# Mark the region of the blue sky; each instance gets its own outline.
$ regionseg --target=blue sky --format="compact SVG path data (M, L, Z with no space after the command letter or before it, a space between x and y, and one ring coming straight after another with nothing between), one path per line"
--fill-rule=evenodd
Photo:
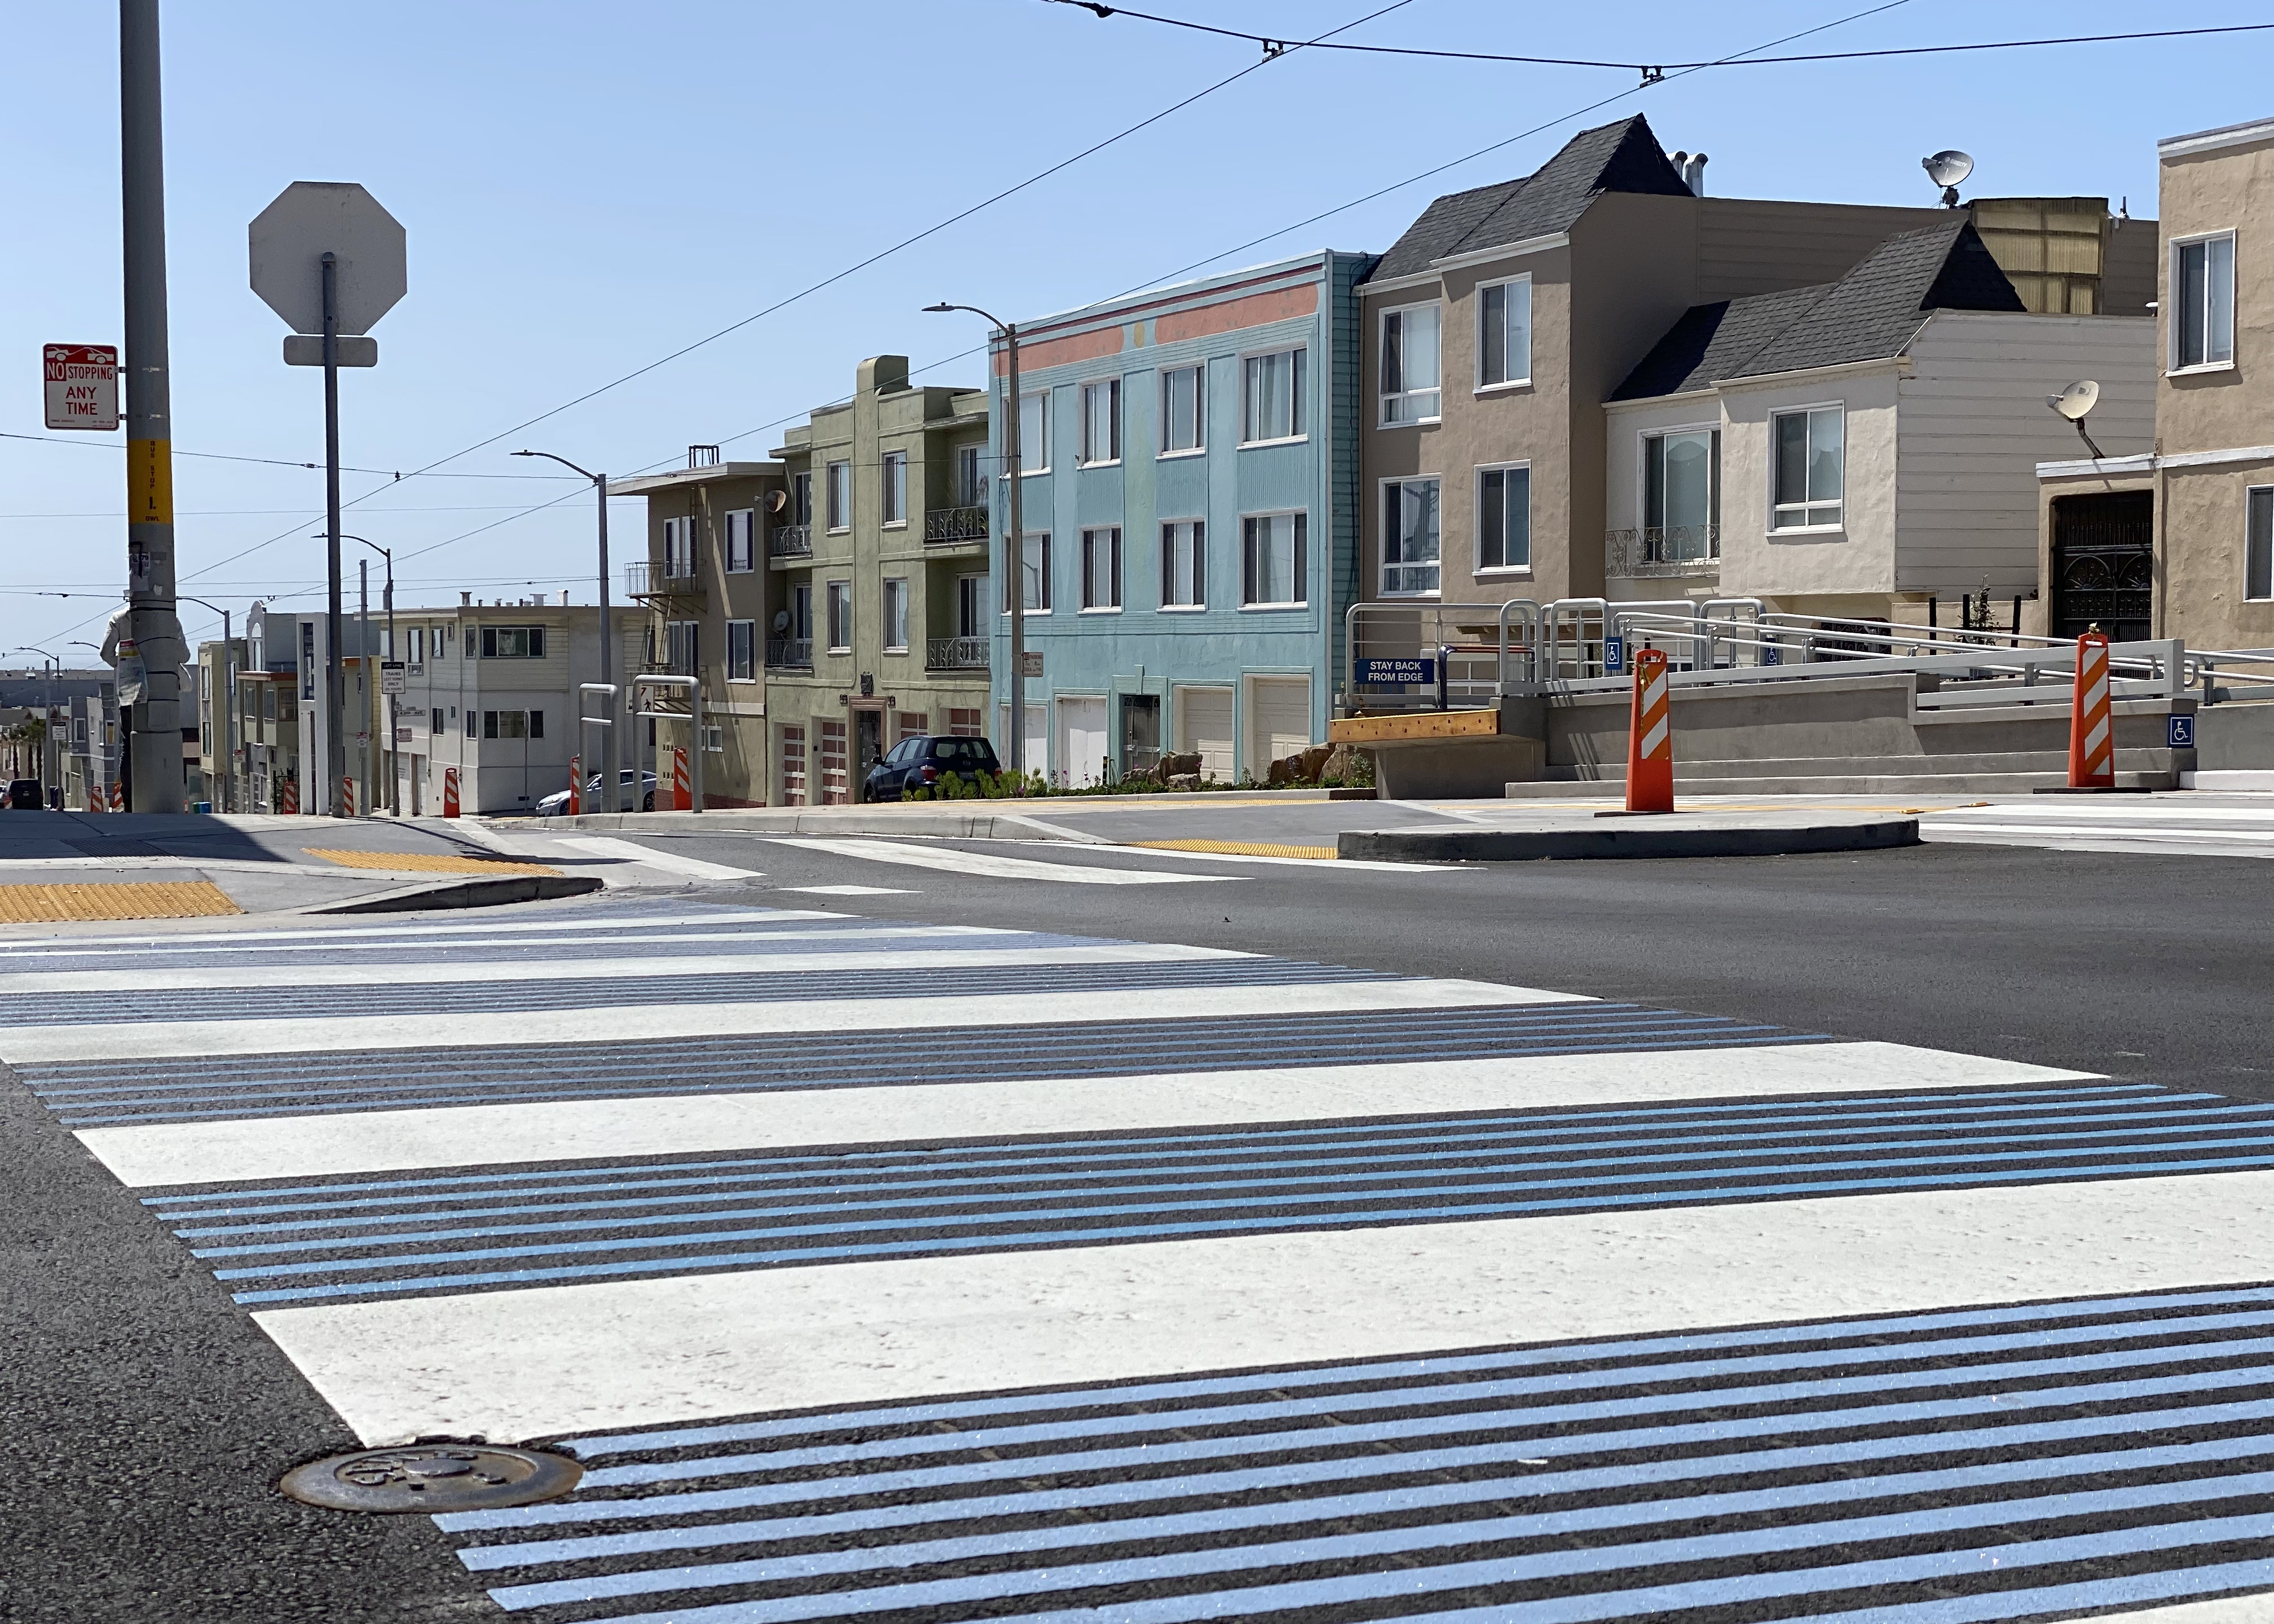
M176 448L305 462L321 457L320 374L281 365L282 323L246 289L245 222L292 179L360 180L409 228L410 294L376 329L382 365L343 380L345 462L358 469L411 470L451 455L741 320L1250 64L1254 47L1034 0L834 0L830 4L469 0L350 7L171 2L164 18ZM2274 114L2274 34L1706 71L1636 92L1630 72L1296 52L964 222L625 386L417 480L350 474L351 530L397 549L402 605L566 588L591 602L590 498L517 518L516 511L568 492L503 454L525 442L615 471L678 462L687 443L731 440L728 455L762 455L806 409L844 395L862 356L906 352L937 381L977 383L976 321L919 313L943 297L1024 319L1138 286L1609 96L1612 104L1209 267L1217 270L1314 246L1382 250L1434 194L1529 171L1573 129L1642 110L1667 146L1710 153L1709 188L1720 193L1919 205L1933 200L1917 159L1946 145L1973 152L1980 194L2105 195L2152 215L2157 137ZM117 340L116 13L87 3L12 9L0 92L0 432L41 435L40 344ZM121 435L0 443L0 647L99 637L122 574ZM1368 42L1639 60L1713 57L1852 15L1873 0L1550 7L1487 0L1414 0L1344 37ZM183 590L241 608L256 594L308 601L320 577L319 471L184 457L175 470ZM2182 15L2095 0L1957 8L1909 0L1787 49L1845 49L2168 26ZM1358 19L1388 0L1160 0L1146 9L1299 38ZM2262 20L2248 5L2210 0L2185 8L2188 26ZM216 635L218 618L184 605L192 637Z

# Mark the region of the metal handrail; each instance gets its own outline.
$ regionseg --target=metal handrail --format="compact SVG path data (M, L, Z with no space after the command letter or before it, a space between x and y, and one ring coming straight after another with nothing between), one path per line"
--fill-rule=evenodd
M953 545L987 539L990 533L990 509L983 503L927 510L925 517L924 541L931 545Z
M806 524L787 524L772 526L768 532L767 551L769 558L810 557L812 549L810 526Z
M953 636L927 638L927 669L935 671L986 669L990 662L990 639L983 636L968 637Z

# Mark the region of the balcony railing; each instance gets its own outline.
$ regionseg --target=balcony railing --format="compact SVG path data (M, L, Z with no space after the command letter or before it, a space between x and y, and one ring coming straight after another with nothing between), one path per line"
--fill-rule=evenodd
M774 526L768 533L767 555L772 558L810 558L812 551L810 526L804 524Z
M985 540L990 533L989 508L983 504L928 510L925 521L925 540L928 545L947 545Z
M927 668L932 671L987 669L990 665L990 638L980 637L934 637L927 640Z
M1719 571L1720 538L1718 523L1610 530L1607 532L1606 574L1612 577L1639 578L1710 575Z
M769 639L766 644L765 664L768 668L785 669L811 669L813 663L813 642L809 638Z
M700 582L692 572L691 561L668 560L663 561L644 560L628 563L624 568L628 595L636 598L699 592Z

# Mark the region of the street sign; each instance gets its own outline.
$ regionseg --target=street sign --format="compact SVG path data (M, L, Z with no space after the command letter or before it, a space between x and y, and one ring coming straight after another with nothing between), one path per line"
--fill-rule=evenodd
M404 661L385 660L380 663L380 691L383 695L399 695L406 692L406 669Z
M377 365L378 356L376 340L368 336L343 335L335 339L336 365L341 367L373 367ZM290 334L283 339L283 359L287 365L318 366L323 365L323 341L320 335Z
M362 335L398 302L408 289L405 229L359 184L295 182L252 222L249 232L251 288L299 335L323 332L321 257L328 252L335 257L336 331Z
M2191 714L2172 713L2167 717L2167 747L2173 749L2192 749L2195 748L2195 717Z
M1424 686L1434 684L1437 679L1437 662L1433 657L1361 659L1358 663L1357 681L1359 686Z
M1024 652L1023 667L1023 676L1031 679L1040 679L1043 674L1043 655L1038 651L1028 650Z
M1623 635L1612 635L1605 636L1603 663L1606 674L1615 674L1623 672L1625 666L1625 647Z
M49 429L115 431L119 427L117 374L119 352L115 346L49 344L43 348L45 425Z

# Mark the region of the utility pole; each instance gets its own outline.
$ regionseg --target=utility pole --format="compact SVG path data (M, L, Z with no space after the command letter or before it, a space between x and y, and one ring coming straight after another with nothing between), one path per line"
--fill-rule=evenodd
M549 459L593 482L597 497L598 590L599 625L599 684L608 691L604 697L610 720L602 729L600 769L601 788L598 810L613 813L622 810L619 764L622 750L618 736L624 714L614 688L614 651L610 584L607 479L605 474L592 472L552 453L522 449L511 455ZM577 731L572 743L572 755L580 755L584 746L584 707L580 692L577 708ZM639 786L636 781L633 793L639 793Z
M328 250L320 256L322 322L321 334L327 460L327 575L328 584L326 691L329 814L335 817L345 816L342 790L346 771L341 646L343 631L338 367L337 256Z
M184 648L175 601L176 562L170 466L170 418L160 42L158 0L120 0L121 156L128 501L128 628L143 673L139 701L120 710L128 749L134 812L181 813L184 783L179 714L180 674Z
M182 595L179 600L198 604L222 615L223 635L222 673L226 687L223 702L224 737L222 793L217 797L219 810L224 813L234 811L235 767L237 732L236 718L237 689L237 670L233 645L231 610L200 599ZM202 729L204 717L200 716L200 724Z
M364 738L364 793L358 808L361 816L373 815L373 785L376 776L377 741L372 720L374 710L369 614L367 560L359 559L358 662L359 677L358 731Z
M1004 539L1005 576L1011 628L1008 745L1010 770L1023 775L1025 769L1025 642L1023 626L1026 612L1024 586L1021 456L1022 413L1015 324L1004 322L979 307L944 303L924 307L928 314L960 311L978 314L998 327L1006 352L1007 400L1004 416L1005 442L1005 477L1009 480L1008 534Z

